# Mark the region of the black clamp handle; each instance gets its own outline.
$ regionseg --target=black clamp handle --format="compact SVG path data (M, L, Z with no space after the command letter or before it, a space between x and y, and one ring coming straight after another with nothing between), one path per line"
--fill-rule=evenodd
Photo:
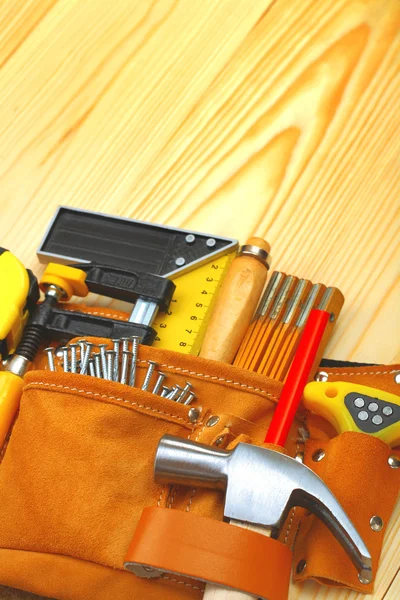
M90 292L131 303L134 303L139 297L158 305L160 311L164 312L168 310L176 286L171 280L157 275L135 271L131 271L123 269L95 263L88 263L90 264L68 265L72 267L77 268L87 273L86 284Z

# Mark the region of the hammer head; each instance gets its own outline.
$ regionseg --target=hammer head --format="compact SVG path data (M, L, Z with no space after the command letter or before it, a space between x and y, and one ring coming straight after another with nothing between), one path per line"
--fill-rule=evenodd
M226 490L224 516L228 519L248 522L272 528L272 535L277 536L291 508L301 506L316 514L329 528L341 544L359 571L359 580L366 584L372 580L371 557L363 541L349 518L330 490L318 476L306 466L283 454L267 449L241 443L233 451L225 451L166 435L160 440L155 461L155 480L160 483L170 483Z

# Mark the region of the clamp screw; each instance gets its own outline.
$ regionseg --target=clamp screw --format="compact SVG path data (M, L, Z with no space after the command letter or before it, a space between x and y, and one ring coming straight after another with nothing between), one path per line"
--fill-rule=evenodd
M207 427L212 427L216 425L220 421L220 417L215 415L216 416L211 416L208 420L206 424Z

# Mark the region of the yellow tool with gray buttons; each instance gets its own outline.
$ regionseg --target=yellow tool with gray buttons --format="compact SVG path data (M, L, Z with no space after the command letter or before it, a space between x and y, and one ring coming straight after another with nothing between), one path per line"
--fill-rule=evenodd
M339 434L346 431L361 432L377 437L393 447L400 445L400 396L378 389L362 385L345 382L311 382L304 389L304 404L305 408L323 417L333 425Z

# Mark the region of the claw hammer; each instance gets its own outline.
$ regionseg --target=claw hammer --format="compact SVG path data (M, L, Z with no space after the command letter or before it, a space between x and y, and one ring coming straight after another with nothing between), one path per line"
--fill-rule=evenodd
M233 451L226 451L171 436L165 435L160 441L155 458L155 479L157 483L221 489L225 492L224 518L239 526L243 523L262 534L277 538L291 509L297 506L303 507L318 516L327 526L346 552L357 570L360 582L366 584L372 581L371 556L359 533L331 491L313 471L298 461L275 450L239 443ZM306 383L313 369L330 315L325 311L316 310L311 312L286 382L265 442L283 445ZM255 598L238 590L226 589L208 584L205 591L204 600L242 600Z

